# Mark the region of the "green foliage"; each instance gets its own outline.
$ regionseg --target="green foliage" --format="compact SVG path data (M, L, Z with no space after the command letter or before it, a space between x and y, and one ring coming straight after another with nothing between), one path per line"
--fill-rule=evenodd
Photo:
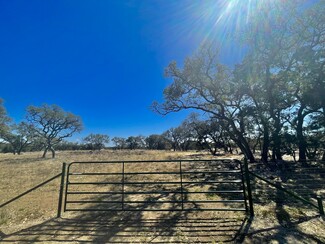
M125 138L119 137L115 137L113 138L112 139L113 144L114 142L115 148L116 149L125 149L127 147L127 143Z
M171 147L174 151L179 150L185 151L193 149L197 149L193 147L196 145L196 139L194 138L190 127L187 121L184 121L182 124L175 128L171 128L163 133L162 136L167 143L171 145Z
M3 135L7 133L10 129L9 124L11 121L10 117L8 116L5 108L3 104L3 101L0 97L0 139L3 139Z
M10 144L10 151L14 153L15 154L19 154L24 150L25 150L28 145L32 144L35 138L36 138L36 134L34 132L32 126L24 122L22 122L18 124L13 124L10 126L10 130L6 131L3 135L3 140Z
M167 67L166 72L167 77L174 79L174 82L164 90L165 103L161 104L154 104L154 109L159 112L165 114L171 112L176 112L185 109L194 109L202 111L217 119L221 127L228 131L229 135L251 160L255 159L249 147L247 139L243 136L246 132L247 128L244 124L245 114L243 109L245 109L244 105L246 101L245 97L234 93L234 88L238 87L234 81L234 76L229 68L219 63L218 58L218 50L208 45L204 45L192 57L185 60L184 69L177 68L176 63L172 63Z
M169 142L164 136L155 134L152 134L145 138L146 147L149 149L162 150L167 150L171 148L171 146Z
M27 117L28 125L30 129L37 139L39 144L42 144L44 149L43 157L45 157L48 150L51 150L53 159L55 156L54 146L58 144L65 138L70 137L76 132L80 132L82 129L82 123L81 118L69 112L64 111L63 109L56 105L47 105L45 104L39 107L33 106L29 106L27 109Z
M131 136L127 138L125 142L126 142L126 148L129 149L133 150L136 149L141 149L145 148L145 137L144 137L140 135L138 136Z
M104 148L106 143L107 144L108 144L110 140L108 135L100 134L91 134L84 138L83 139L84 144L85 142L86 148L86 149L95 150L100 150Z
M192 134L192 138L196 140L197 144L203 149L208 149L212 155L216 155L219 149L223 149L225 153L231 152L231 140L229 136L227 131L221 125L217 119L211 118L204 120L200 120L198 114L192 113L187 119L186 121Z

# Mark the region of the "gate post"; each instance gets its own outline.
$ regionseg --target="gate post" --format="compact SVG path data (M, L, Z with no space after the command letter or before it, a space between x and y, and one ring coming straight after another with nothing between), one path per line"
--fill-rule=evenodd
M254 217L254 210L253 205L252 194L250 182L249 170L248 167L247 159L245 156L244 161L245 177L247 186L247 190L249 203L250 213L250 217Z
M66 167L66 163L63 163L62 166L61 180L60 187L59 198L57 214L57 218L60 218L61 216L62 205L64 189L64 183Z
M124 202L125 194L124 196L125 188L124 190L125 186L125 163L123 160L122 165L122 210L124 210Z
M179 163L180 177L181 194L181 199L182 203L181 201L182 210L184 210L184 200L183 187L183 183L182 168L182 162L180 159Z
M320 215L324 215L324 209L322 201L322 197L321 196L317 196L316 199L317 199L319 211Z

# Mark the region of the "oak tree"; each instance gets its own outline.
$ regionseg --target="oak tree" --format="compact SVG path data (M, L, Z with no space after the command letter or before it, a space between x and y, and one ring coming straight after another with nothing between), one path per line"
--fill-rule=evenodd
M110 140L108 135L100 134L91 134L84 138L83 139L84 143L92 150L100 150L104 148L105 146L105 144L109 143Z
M65 138L71 137L75 133L81 131L83 127L81 118L69 112L64 111L62 108L56 105L49 105L45 104L39 107L33 106L29 106L27 109L27 114L26 118L33 131L38 139L42 144L44 149L43 158L45 157L49 149L52 153L52 158L56 157L55 156L55 146L59 143Z

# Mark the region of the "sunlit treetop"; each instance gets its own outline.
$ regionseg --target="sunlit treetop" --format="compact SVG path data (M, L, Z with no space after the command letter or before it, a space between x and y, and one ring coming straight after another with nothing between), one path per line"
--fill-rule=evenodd
M293 18L297 14L303 9L307 8L312 1L302 0L238 0L222 0L220 1L210 2L210 6L207 7L205 11L200 10L201 14L197 21L210 21L213 28L204 30L206 34L206 40L218 42L221 46L226 46L236 40L244 41L249 36L255 36L266 39L271 35L271 33L276 31L283 25L288 24L288 22L295 21Z

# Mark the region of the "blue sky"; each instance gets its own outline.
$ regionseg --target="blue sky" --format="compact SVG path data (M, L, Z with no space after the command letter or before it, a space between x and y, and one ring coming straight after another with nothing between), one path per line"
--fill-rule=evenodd
M124 0L75 0L56 1L46 0L21 1L11 0L0 0L0 97L5 100L5 106L10 116L17 122L23 119L27 105L57 104L65 110L81 116L85 127L84 131L73 138L82 137L90 133L104 133L112 136L148 135L155 133L161 133L171 127L178 126L186 116L186 112L161 116L152 112L149 107L154 100L162 101L163 90L171 81L163 77L164 68L174 59L181 65L185 57L190 55L205 39L221 37L215 24L223 1L153 0L130 1ZM231 64L238 54L232 47L232 53L223 53L223 61Z

